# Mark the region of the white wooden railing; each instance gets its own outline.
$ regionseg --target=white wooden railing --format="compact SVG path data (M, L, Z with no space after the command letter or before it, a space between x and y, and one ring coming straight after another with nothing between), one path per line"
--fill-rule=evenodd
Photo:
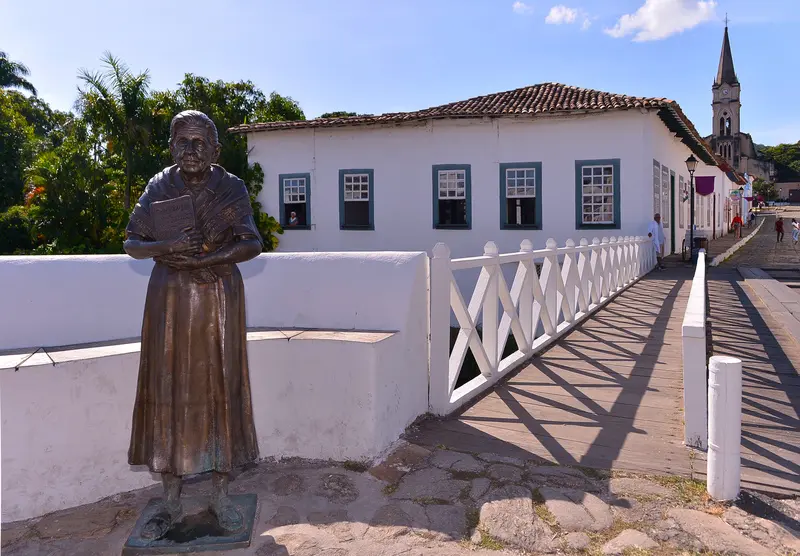
M649 271L655 266L655 254L649 237L594 238L591 244L583 238L578 246L569 239L564 247L558 249L555 240L548 238L545 249L534 250L531 241L525 239L516 253L499 254L496 245L491 241L486 244L482 256L451 260L449 247L442 242L435 245L431 262L430 296L430 411L441 416L450 413L497 382L511 370L550 344ZM480 268L479 278L467 304L453 272ZM455 387L468 350L472 352L481 374L457 388ZM517 263L516 272L510 289L504 278L501 265ZM454 346L450 351L451 308L460 328ZM513 334L518 350L502 358L509 334ZM482 320L482 334L476 329ZM541 260L541 272L536 268Z
M706 449L708 436L707 419L707 368L706 331L706 254L704 249L700 249L682 326L682 346L684 397L684 419L685 445Z

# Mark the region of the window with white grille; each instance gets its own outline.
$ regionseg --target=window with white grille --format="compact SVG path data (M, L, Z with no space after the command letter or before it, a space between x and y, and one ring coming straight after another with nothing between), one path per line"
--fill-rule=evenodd
M341 176L342 197L343 203L341 221L341 228L368 229L372 227L371 193L373 184L372 183L372 172L350 172L344 171Z
M587 224L614 224L614 167L610 165L593 165L591 166L583 166L581 170L582 198L582 223Z
M300 175L283 175L279 177L281 185L282 204L283 208L281 214L281 224L284 228L307 227L309 224L309 212L308 208L310 195L309 186L310 177L307 173Z
M506 209L504 226L511 227L534 227L538 225L537 218L536 168L506 168L504 188Z
M439 169L436 174L437 180L436 184L437 192L437 219L435 223L436 227L468 227L467 208L468 186L468 173L466 168L458 168L454 169Z

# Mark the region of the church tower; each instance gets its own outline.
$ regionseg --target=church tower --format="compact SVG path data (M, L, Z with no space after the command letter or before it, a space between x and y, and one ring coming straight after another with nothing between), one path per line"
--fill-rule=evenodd
M712 89L713 100L712 104L713 114L713 133L711 143L712 148L723 158L729 162L734 168L738 170L741 155L740 148L741 143L740 138L740 84L735 72L726 19L726 23L717 74Z

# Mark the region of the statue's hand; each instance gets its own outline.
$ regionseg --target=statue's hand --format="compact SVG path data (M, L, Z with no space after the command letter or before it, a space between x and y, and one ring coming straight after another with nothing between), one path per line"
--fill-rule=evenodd
M169 242L169 254L184 253L197 253L202 250L203 240L203 236L201 231L190 228L185 231L179 236Z
M176 253L172 254L154 257L155 261L165 264L173 269L182 270L193 270L201 267L200 256L187 253Z

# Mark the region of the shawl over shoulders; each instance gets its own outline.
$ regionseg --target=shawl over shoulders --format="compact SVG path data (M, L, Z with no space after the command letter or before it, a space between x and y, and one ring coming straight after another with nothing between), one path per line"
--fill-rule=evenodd
M263 242L255 222L248 192L243 180L229 173L217 165L212 165L212 175L205 187L195 200L195 211L199 226L205 237L213 238L230 228L236 236L248 236ZM125 236L135 234L150 242L155 240L154 225L150 209L152 203L175 198L189 193L177 170L177 165L166 168L151 178L131 214Z

